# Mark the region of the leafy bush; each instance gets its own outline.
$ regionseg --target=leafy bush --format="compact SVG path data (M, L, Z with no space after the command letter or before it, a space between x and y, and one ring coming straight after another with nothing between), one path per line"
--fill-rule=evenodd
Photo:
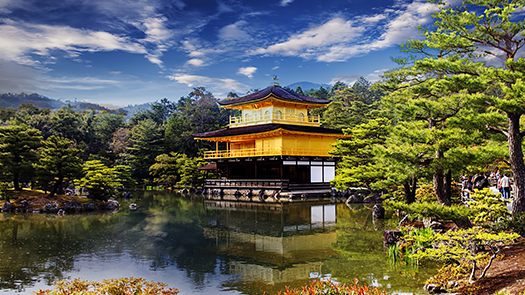
M502 232L497 234L493 234L481 229L472 228L468 229L450 230L443 234L437 233L430 241L432 246L420 249L410 256L416 259L427 259L454 262L458 264L471 264L471 272L469 281L474 281L476 278L476 269L481 268L482 270L479 278L483 278L489 268L499 252L501 246L505 245L511 242L520 236L514 233L511 234ZM423 242L428 243L426 236Z
M358 286L358 281L356 278L355 281L348 285L344 284L340 284L330 281L313 281L309 286L305 286L300 289L294 289L286 287L285 291L279 291L278 294L281 295L322 295L320 294L332 295L387 295L386 291L380 291L377 287L363 286Z
M0 182L0 195L6 202L10 202L8 201L13 198L14 194L14 192L11 187L11 184L6 182Z
M475 223L480 223L493 222L506 219L511 215L506 205L507 201L501 198L501 195L498 193L493 193L490 189L486 188L481 190L475 190L475 192L470 195L471 201L468 202L469 207L471 208L471 212L470 216Z
M464 206L460 205L443 206L436 202L415 202L409 205L402 202L397 202L389 200L385 200L383 204L386 206L396 210L400 210L409 214L413 218L435 218L441 220L452 220L460 227L470 227L471 225L468 219L470 215L470 209Z
M434 192L433 184L420 184L418 189L416 191L416 197L415 197L417 202L437 202L436 196ZM461 199L460 190L458 183L452 180L451 189L451 202L454 204L459 204Z
M109 279L103 280L101 283L97 282L82 280L78 278L68 282L64 280L58 281L54 283L55 287L54 290L40 290L33 293L36 295L66 295L70 294L95 295L107 294L118 295L133 295L137 294L146 295L174 295L179 293L180 291L174 288L167 288L167 284L148 281L142 278L137 278L129 277L131 278Z
M434 193L433 185L431 184L421 184L417 190L416 189L416 193L415 197L417 202L436 202L436 197Z
M521 213L519 214L513 215L509 218L500 220L494 223L489 225L489 229L493 232L510 231L512 231L522 236L525 236L525 213Z

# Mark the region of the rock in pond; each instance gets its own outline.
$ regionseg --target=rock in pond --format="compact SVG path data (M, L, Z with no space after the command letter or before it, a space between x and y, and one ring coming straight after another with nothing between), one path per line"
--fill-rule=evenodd
M374 219L384 219L385 215L385 209L379 204L375 204L372 210L372 215Z
M384 199L380 197L375 195L370 195L372 196L369 196L362 201L365 203L381 203L385 200Z
M108 202L103 205L103 209L108 210L117 210L119 209L119 205L118 201L114 200L109 200Z
M2 208L2 211L5 212L11 212L9 211L13 210L13 206L12 203L11 203L7 201L8 202L5 202Z
M363 203L363 196L360 194L352 194L354 195L350 195L346 201L347 205L349 203Z
M386 246L387 244L387 246L396 244L402 235L402 232L398 230L391 230L385 229L383 235L383 241Z
M44 206L43 211L45 213L57 213L59 210L58 206L56 204L52 203L49 203Z
M79 202L75 201L68 201L64 206L64 210L68 213L76 213L81 211L82 210L82 206Z

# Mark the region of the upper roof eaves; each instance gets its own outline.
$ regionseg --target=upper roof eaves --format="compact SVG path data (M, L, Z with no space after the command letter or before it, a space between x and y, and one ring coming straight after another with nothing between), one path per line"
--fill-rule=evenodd
M237 105L248 104L254 101L260 100L265 98L272 94L285 100L291 101L295 101L304 103L321 104L327 104L331 102L331 100L320 99L300 94L290 90L285 89L278 85L274 85L257 92L240 97L237 98L219 101L219 104L222 106Z

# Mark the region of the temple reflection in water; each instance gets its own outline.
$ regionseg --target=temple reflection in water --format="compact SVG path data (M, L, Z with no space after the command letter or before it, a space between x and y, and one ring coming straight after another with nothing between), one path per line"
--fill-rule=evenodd
M216 201L205 201L205 206L208 211L208 217L213 218L210 222L212 226L204 229L205 238L216 240L216 252L230 256L230 274L236 274L241 281L262 284L274 285L309 279L322 273L323 260L338 253L330 247L338 239L335 229L337 210L338 205L327 202L271 203L259 203Z

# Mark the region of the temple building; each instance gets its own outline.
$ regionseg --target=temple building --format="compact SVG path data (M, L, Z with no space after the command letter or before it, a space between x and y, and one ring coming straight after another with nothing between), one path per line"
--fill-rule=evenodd
M265 89L245 96L219 101L221 107L240 111L240 117L230 117L229 128L193 135L196 140L216 141L216 150L205 152L204 157L212 162L207 166L217 170L221 178L206 180L205 189L247 189L270 190L282 192L316 190L330 190L330 181L334 179L336 160L328 153L336 139L345 137L340 130L321 128L320 116L309 116L308 110L325 106L332 101L302 95L281 87L276 84ZM219 150L219 142L224 142L225 149Z

